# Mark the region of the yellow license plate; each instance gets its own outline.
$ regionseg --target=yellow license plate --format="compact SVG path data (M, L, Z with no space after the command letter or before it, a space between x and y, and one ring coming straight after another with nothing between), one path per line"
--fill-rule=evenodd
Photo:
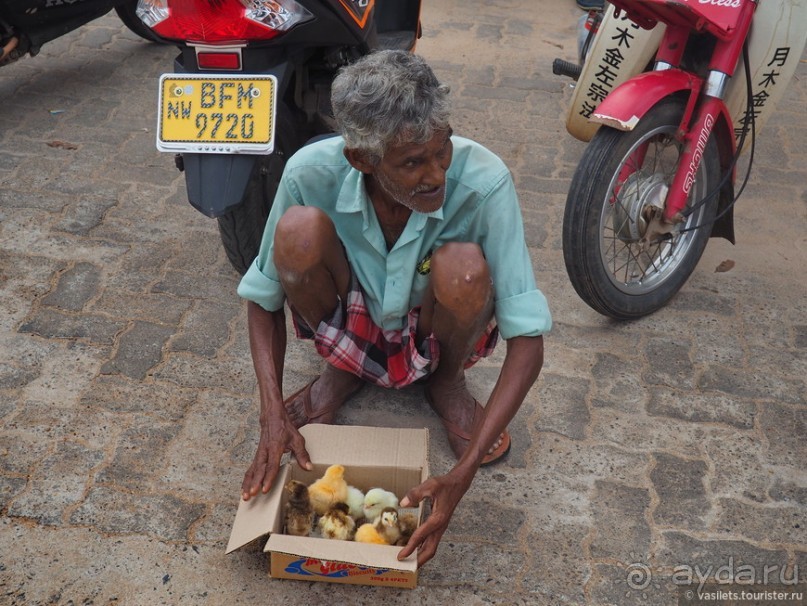
M276 109L276 78L271 75L222 76L189 74L164 74L160 79L158 108L157 147L160 151L203 153L243 153L266 154L273 152Z

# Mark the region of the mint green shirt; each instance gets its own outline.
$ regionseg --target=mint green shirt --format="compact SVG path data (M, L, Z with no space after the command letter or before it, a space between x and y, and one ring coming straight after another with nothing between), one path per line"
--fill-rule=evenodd
M386 330L400 330L410 309L420 304L429 276L417 270L428 256L446 242L475 242L481 246L493 278L495 293L495 318L503 338L541 335L551 328L551 317L545 297L537 288L524 236L520 207L509 170L496 155L473 141L454 136L452 161L446 176L446 198L442 208L430 213L412 213L402 234L391 250L387 250L383 234L365 188L362 173L350 166L343 154L344 143L341 137L333 137L305 146L288 161L269 216L258 256L239 283L238 295L255 302L270 312L283 307L285 296L272 260L275 227L280 217L292 205L311 205L320 208L330 217L343 244L350 267L363 289L369 313L376 324Z

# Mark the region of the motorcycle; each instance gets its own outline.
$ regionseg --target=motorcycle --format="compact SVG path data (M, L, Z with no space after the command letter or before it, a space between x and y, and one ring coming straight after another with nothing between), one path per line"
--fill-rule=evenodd
M572 178L563 219L563 251L566 270L578 295L594 310L616 319L640 318L661 308L679 291L694 270L710 237L724 237L734 244L733 207L747 181L747 172L735 195L738 157L749 148L748 171L752 163L755 137L776 107L803 54L807 37L807 0L611 0L579 73L556 60L556 72L578 77L565 126L574 137L589 143Z
M180 48L172 73L162 75L159 86L157 148L174 154L178 169L184 171L189 203L205 215L217 219L222 243L232 266L242 275L255 257L286 160L311 138L332 133L334 125L330 103L330 85L339 68L377 49L401 49L412 51L420 34L420 0L138 0L137 15L156 35Z
M0 2L0 65L9 64L27 55L36 56L44 44L72 31L93 20L97 19L114 9L125 25L138 36L153 42L161 41L135 16L136 0L9 0Z

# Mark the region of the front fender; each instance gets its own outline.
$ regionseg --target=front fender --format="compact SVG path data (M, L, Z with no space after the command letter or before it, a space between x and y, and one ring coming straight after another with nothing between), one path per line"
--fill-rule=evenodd
M677 69L668 69L663 71L647 72L634 77L615 88L598 106L590 117L591 121L625 131L633 130L641 118L655 105L664 98L680 91L688 91L690 95L695 94L700 90L702 80L690 73Z
M623 131L633 130L641 118L664 98L682 91L687 92L690 97L689 101L694 101L692 95L697 95L703 82L695 76L677 69L671 69L663 71L643 73L620 85L605 98L591 115L590 120ZM718 104L718 112L712 134L717 141L721 174L734 170L732 165L736 150L733 125L730 113L722 102ZM730 206L734 196L733 188L734 178L733 173L723 186L718 201L718 213L720 217L712 227L711 233L712 237L722 237L734 243L733 212ZM684 121L688 120L688 116L684 115Z

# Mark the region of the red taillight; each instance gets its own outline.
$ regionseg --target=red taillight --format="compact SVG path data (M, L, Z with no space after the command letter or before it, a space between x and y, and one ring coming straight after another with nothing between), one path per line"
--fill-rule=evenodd
M197 58L197 64L200 69L223 70L241 70L240 54L236 52L218 52L198 51L196 56Z
M157 0L162 19L149 26L160 36L169 39L213 44L227 42L271 39L301 22L309 19L312 15L293 0L253 0L246 2L242 0ZM155 11L153 3L147 10ZM145 4L141 0L139 5Z

